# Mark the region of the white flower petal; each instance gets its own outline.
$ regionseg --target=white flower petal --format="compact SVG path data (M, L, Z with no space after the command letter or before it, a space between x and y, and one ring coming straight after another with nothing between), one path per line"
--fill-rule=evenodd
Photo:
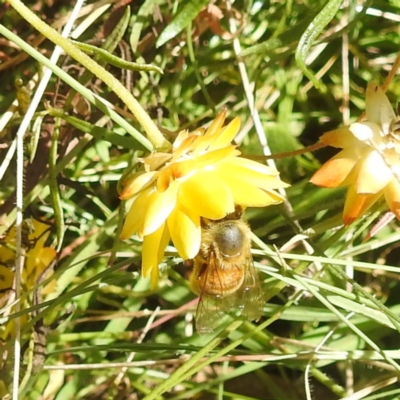
M362 162L360 168L358 172L358 177L356 183L356 194L375 194L382 190L393 178L393 174L378 152L372 151Z
M390 124L396 117L391 104L387 97L383 91L379 86L374 83L369 83L366 92L366 115L368 121L382 126L384 134L388 134Z
M380 126L374 123L365 122L359 123L356 122L350 125L349 129L357 139L364 143L368 144L372 142L376 143L381 141L381 130Z

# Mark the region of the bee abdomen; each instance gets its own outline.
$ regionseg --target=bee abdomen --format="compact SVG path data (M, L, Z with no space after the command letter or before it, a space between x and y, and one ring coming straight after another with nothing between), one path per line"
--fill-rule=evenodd
M201 281L207 280L207 285L204 285L204 293L210 295L224 297L229 295L237 291L241 286L243 282L244 277L243 272L240 267L234 265L230 269L209 270L207 274L203 274L200 278Z

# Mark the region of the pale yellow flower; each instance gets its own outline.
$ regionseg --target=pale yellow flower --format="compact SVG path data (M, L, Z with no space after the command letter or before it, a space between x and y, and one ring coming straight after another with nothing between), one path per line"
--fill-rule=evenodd
M375 203L380 199L384 197L391 211L400 219L400 142L396 132L397 118L388 99L384 93L376 84L370 83L367 88L366 95L366 121L353 123L349 126L325 133L320 139L322 143L343 149L338 154L326 162L311 178L311 182L317 185L330 188L344 186L348 187L343 216L344 223L349 224L364 213Z
M127 215L120 238L124 240L136 233L143 241L142 275L146 277L151 275L152 288L156 286L158 278L158 264L162 261L165 249L171 238L182 259L193 259L199 251L201 239L201 217L216 220L223 218L235 210L235 204L244 207L261 207L282 202L282 198L274 189L289 186L280 180L278 172L272 168L254 161L238 157L241 153L231 143L240 128L240 122L237 117L224 127L225 111L215 119L207 130L201 128L193 132L181 131L175 141L171 153L153 153L143 160L144 171L139 172L125 180L120 198L124 200L133 198L133 202Z
M29 288L33 288L37 283L40 276L47 266L53 261L56 256L56 250L50 247L45 247L45 243L50 232L49 226L34 219L30 231L23 235L24 239L27 243L22 243L26 250L25 263L22 274L22 283ZM0 245L0 289L7 289L11 288L14 276L14 272L11 270L14 266L15 261L16 235L15 228L11 228L4 239L4 245Z
M14 274L11 270L11 269L4 265L0 265L0 291L3 292L6 290L8 290L12 288L14 278Z
M39 283L39 279L44 271L56 257L56 250L50 247L45 247L45 243L50 232L49 226L34 219L31 224L26 224L31 228L24 232L23 245L26 250L24 267L22 273L21 282L24 289L31 289ZM13 228L8 231L6 236L3 240L4 244L0 245L0 289L5 295L7 291L12 288L15 274L14 272L16 240L16 230ZM15 331L15 321L11 320L5 324L0 331L0 338L6 340L14 335ZM46 285L40 292L44 295L54 290L57 281L53 280ZM26 314L21 317L21 324L27 323L28 319Z

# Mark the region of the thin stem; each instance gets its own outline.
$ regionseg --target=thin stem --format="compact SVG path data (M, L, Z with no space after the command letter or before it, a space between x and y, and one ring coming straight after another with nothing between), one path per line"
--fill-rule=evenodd
M192 37L191 30L192 32L192 24L190 23L187 28L186 32L186 36L187 40L186 41L188 52L189 58L192 63L194 73L202 92L204 97L207 102L208 106L213 110L214 114L216 113L216 109L215 104L211 98L209 94L202 78L199 71L198 63L194 54L193 48Z
M257 161L273 160L287 158L296 156L315 151L327 146L326 144L319 142L301 149L295 150L289 152L285 152L277 154L271 155L262 156L252 155L246 155L242 154L242 157L250 159Z
M229 16L229 21L230 31L233 37L233 48L237 59L237 63L243 86L243 88L249 109L259 141L265 155L270 156L271 152L261 121L258 111L255 105L254 97L252 91L252 86L250 82L244 62L239 57L242 51L240 41L237 35L237 28L233 16ZM276 166L273 160L269 160L268 165L276 170ZM231 13L232 6L229 0L227 3L227 8Z
M349 125L350 119L350 110L349 106L350 102L350 88L349 65L349 40L348 33L347 31L342 34L342 84L343 90L342 109L343 125ZM343 26L348 26L348 6L349 8L348 0L345 0L343 4L345 11L341 22Z
M399 52L393 65L391 70L385 80L381 88L385 92L396 74L400 66L400 52Z

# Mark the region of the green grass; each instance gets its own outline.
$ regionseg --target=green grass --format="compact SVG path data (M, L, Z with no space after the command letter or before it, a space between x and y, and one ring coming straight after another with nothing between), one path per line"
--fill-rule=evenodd
M118 181L153 149L152 125L138 124L141 114L129 92L171 142L179 130L204 126L226 106L228 119L241 117L240 150L247 155L289 152L317 143L322 133L356 120L365 109L365 88L371 80L382 85L396 58L399 47L399 1L369 1L368 6L385 15L379 17L346 5L326 19L313 45L298 48L300 38L312 23L327 1L237 1L230 7L224 2L212 3L209 12L223 17L214 21L205 15L204 2L150 0L132 3L130 13L122 17L122 6L111 5L92 20L93 10L87 9L73 27L87 26L76 40L100 47L112 35L113 54L127 61L157 65L164 72L125 69L114 65L115 59L96 59L128 92L117 93L90 72L90 63L62 54L31 122L24 140L24 179L17 178L16 155L7 158L23 117L11 105L18 95L13 81L19 78L34 91L54 46L7 3L0 12L0 172L0 232L2 236L16 222L16 181L24 187L24 219L46 219L52 228L47 245L59 249L53 275L34 280L21 289L20 311L11 308L13 291L0 287L0 397L6 398L13 391L15 330L7 337L5 331L21 315L20 399L172 399L252 399L285 400L320 399L398 399L399 353L399 234L397 221L393 221L367 242L362 241L387 207L383 203L347 228L341 222L345 191L316 188L307 180L335 152L330 148L276 160L282 179L292 185L286 192L293 212L282 206L246 210L246 216L254 234L253 255L266 298L263 316L258 322L243 321L233 314L225 317L213 334L199 336L194 330L195 296L188 287L189 266L180 259L172 245L160 267L160 286L151 292L147 281L140 279L141 242L137 240L118 241L125 210L118 197ZM45 22L58 30L68 18L75 2L38 2L24 2ZM313 85L296 63L296 50L304 59L319 88ZM395 109L400 90L395 77L386 92ZM50 293L35 301L35 293L54 278L57 284ZM255 128L250 111L253 96L262 131ZM112 112L93 97L94 93L119 108ZM0 258L6 242L0 235ZM38 322L45 325L43 338Z

